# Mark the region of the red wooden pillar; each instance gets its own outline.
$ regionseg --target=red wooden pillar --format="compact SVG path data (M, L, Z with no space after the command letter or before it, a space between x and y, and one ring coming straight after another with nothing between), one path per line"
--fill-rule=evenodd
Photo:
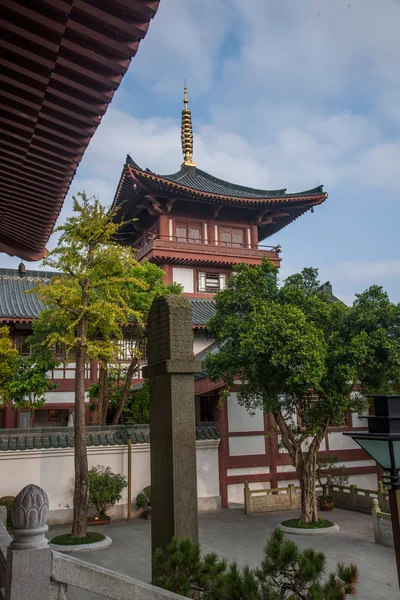
M169 238L169 217L166 215L160 215L159 220L159 234L161 239L164 240L168 240Z
M251 244L252 248L257 248L258 246L258 230L257 225L253 224L251 227Z
M15 428L16 426L16 412L13 407L12 402L9 402L7 406L4 407L4 428Z

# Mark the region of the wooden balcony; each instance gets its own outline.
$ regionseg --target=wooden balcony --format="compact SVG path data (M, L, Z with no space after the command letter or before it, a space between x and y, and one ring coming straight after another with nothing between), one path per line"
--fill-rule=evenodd
M231 265L243 262L250 264L260 264L262 258L267 257L275 266L280 267L280 247L264 246L253 247L248 245L222 243L210 240L206 242L199 240L178 238L174 236L160 236L152 233L148 238L139 240L136 257L139 262L147 260L158 263L167 262L175 264L202 264L210 266Z

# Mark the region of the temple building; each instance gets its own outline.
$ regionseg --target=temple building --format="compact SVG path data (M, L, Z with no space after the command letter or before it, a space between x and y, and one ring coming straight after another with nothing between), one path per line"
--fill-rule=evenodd
M262 246L265 240L326 200L327 194L321 186L301 192L288 193L286 189L270 190L250 188L222 180L198 168L193 158L193 133L186 86L181 130L183 162L179 171L168 175L159 175L148 169L141 169L128 154L112 206L120 208L121 219L129 222L122 231L121 242L137 249L136 257L140 261L151 260L165 271L165 283L179 282L192 305L194 336L194 353L203 360L207 352L218 350L207 330L207 322L215 314L213 296L224 288L234 266L239 263L258 265L265 256L278 267L281 263L280 246ZM215 422L220 436L219 461L220 503L223 508L243 503L243 483L249 480L250 486L275 488L297 483L292 462L286 450L280 447L278 435L270 436L273 418L259 410L252 416L237 401L237 390L233 389L226 406L219 409L219 400L223 382L210 382L205 371L197 376L195 384L197 422ZM352 483L375 490L377 467L351 439L341 435L343 430L365 427L356 414L345 416L342 428L332 428L322 445L322 451L333 453L346 467ZM323 287L335 300L328 281Z
M208 352L215 352L219 349L207 328L208 321L215 314L214 295L223 289L236 263L258 265L265 256L278 267L281 263L280 246L263 246L268 238L326 200L327 195L321 186L303 192L289 193L285 189L269 190L251 188L224 181L198 168L193 158L193 133L186 87L182 115L182 142L183 162L179 171L168 175L159 175L148 169L142 169L128 155L112 205L119 208L118 217L127 222L121 232L120 242L136 249L136 258L141 262L150 261L160 266L165 272L165 283L179 282L191 304L194 335L194 352L201 361ZM223 408L218 405L224 382L210 382L204 369L195 379L196 420L204 438L210 439L210 447L204 445L202 459L198 464L199 480L206 481L199 493L208 508L227 507L243 503L243 491L245 480L254 488L278 488L297 483L294 466L287 452L282 448L277 434L271 435L272 416L259 409L252 416L237 401L238 380ZM43 308L34 295L24 293L37 284L38 279L51 278L52 273L20 270L0 269L0 322L9 325L16 346L20 353L29 352L26 342L32 322ZM352 483L371 490L377 488L378 467L343 431L366 428L355 413L345 415L342 427L331 428L321 447L321 452L336 456L345 467ZM75 365L62 363L51 375L58 387L47 395L47 403L35 413L35 427L67 427L73 420ZM0 410L0 427L28 427L29 413L17 412L10 405ZM86 368L86 391L98 378L98 365L91 361ZM143 386L141 368L135 375L134 389ZM335 301L328 281L323 287ZM90 424L90 410L86 417Z

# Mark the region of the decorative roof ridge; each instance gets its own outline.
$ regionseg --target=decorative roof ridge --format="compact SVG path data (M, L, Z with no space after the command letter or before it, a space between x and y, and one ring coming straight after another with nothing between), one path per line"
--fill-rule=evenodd
M143 169L136 164L128 154L130 159L125 164L146 176L150 175L155 178L160 179L187 189L201 193L205 193L209 196L220 196L222 195L214 192L204 192L192 188L186 184L179 181L189 172L197 175L217 184L222 185L229 189L246 192L253 194L258 194L260 200L264 194L266 199L272 197L281 198L286 198L301 197L311 195L324 195L323 184L310 189L297 192L287 192L287 188L283 188L272 190L266 190L259 188L252 188L232 183L214 176L202 170L195 166L190 166L186 165L175 173L164 175L156 173L147 168ZM255 200L250 196L243 196L243 199Z
M44 277L23 276L13 275L1 275L0 273L0 279L4 280L8 280L29 281L50 281L50 278Z

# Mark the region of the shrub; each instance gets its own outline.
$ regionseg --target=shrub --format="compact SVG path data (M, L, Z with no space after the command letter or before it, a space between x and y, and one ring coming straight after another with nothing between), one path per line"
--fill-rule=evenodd
M146 511L151 505L151 486L147 486L138 494L135 501L138 508L142 508Z
M105 539L105 535L101 533L95 532L88 532L84 538L75 538L70 534L65 534L54 537L50 541L51 544L62 545L78 545L95 543L101 541Z
M227 561L219 559L216 554L208 554L202 557L199 544L188 539L184 540L173 539L165 551L159 549L155 552L153 560L153 584L188 597L205 600L343 600L355 594L358 577L357 567L353 565L348 566L338 563L336 572L329 575L327 579L323 577L326 564L325 554L309 549L302 551L292 541L285 539L283 531L277 528L267 541L260 566L254 569L247 567L240 569L235 562L229 565Z
M7 528L11 528L12 527L11 514L11 510L15 497L13 496L5 496L0 498L0 506L5 506L7 509Z
M100 466L96 466L89 470L89 503L96 508L96 516L106 516L108 509L121 499L122 491L127 485L127 478L120 474L114 474L110 467Z

